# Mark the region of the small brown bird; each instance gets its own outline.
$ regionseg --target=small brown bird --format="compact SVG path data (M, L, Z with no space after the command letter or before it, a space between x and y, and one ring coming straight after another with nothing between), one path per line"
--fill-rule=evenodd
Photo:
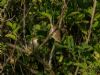
M33 38L32 43L34 47L35 50L39 45L38 40L37 38Z
M39 45L38 40L39 39L33 36L34 37L30 39L32 40L30 40L28 46L32 48L32 49L36 49Z
M56 27L57 26L51 25L50 34L52 34L52 37L55 41L60 42L61 42L61 34L60 30Z

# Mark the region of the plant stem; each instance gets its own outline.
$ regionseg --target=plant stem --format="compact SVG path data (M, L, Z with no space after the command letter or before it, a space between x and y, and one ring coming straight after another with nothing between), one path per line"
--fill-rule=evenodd
M86 42L88 44L91 34L92 31L93 21L94 16L96 8L96 2L98 1L94 0L93 6L92 17L91 15L90 27L88 31L88 34Z
M79 68L79 66L77 66L75 72L75 74L73 75L77 75Z
M26 23L25 19L26 13L25 15L26 7L25 0L24 0L23 5L23 38L25 46L26 44L26 39L25 35L26 33L25 29Z
M54 42L52 49L50 53L49 61L49 65L51 69L52 67L52 60L54 53L55 48L55 44Z

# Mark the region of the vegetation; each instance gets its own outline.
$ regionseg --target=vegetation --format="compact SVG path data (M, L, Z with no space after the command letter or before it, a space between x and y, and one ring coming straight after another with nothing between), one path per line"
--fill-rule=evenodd
M100 75L100 0L0 0L0 75Z

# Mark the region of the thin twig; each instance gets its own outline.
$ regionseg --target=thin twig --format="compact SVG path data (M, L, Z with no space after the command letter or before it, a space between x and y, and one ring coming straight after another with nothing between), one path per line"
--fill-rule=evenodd
M20 64L20 68L22 75L24 75L21 65Z
M16 16L13 16L13 17L6 20L5 20L2 18L0 18L0 21L4 21L5 22L10 21Z
M16 45L10 43L6 43L6 45L12 48L14 48L18 50L22 50L23 52L24 49L19 47Z
M49 64L51 70L52 67L52 58L54 54L55 47L55 43L54 42L52 49L50 53Z
M79 68L79 66L77 66L75 72L75 74L73 75L77 75Z
M91 15L90 27L88 31L88 34L86 42L88 44L91 34L92 31L93 21L96 8L96 2L98 1L94 0L93 6L92 17Z
M65 0L63 0L63 4L61 12L61 14L57 23L58 26L59 24L59 30L61 27L62 21L64 17L66 10L68 2L67 3L67 5Z
M12 70L14 74L15 75L15 68L11 63ZM14 65L15 65L15 64L14 63Z
M53 34L57 29L56 28L53 32L49 33L45 40L42 42L38 48L39 49L48 41Z
M43 42L42 42L38 48L39 49L49 40L50 36L49 34Z
M23 5L23 38L25 46L26 46L26 40L25 35L26 33L25 28L26 24L25 17L26 13L25 15L26 7L25 0L24 0Z
M25 19L27 17L30 10L33 6L34 5L30 6L30 7L27 11L24 17ZM23 18L20 22L21 24L23 22Z

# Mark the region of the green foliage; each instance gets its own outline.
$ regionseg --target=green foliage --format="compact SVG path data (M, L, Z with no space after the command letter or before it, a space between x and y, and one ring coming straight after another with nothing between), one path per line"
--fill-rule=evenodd
M95 13L93 19L93 25L91 26L91 18L93 15L92 13L94 9L93 8L93 4L95 0L5 0L0 0L0 62L0 74L5 75L95 75L100 74L100 1L98 0L97 0ZM51 25L57 26L57 28L61 33L61 37L62 39L60 43L59 43L52 38L52 35L49 36L50 28L51 30ZM90 27L91 27L91 31L90 36L88 43L86 43L86 42L88 38ZM64 10L64 1L65 1L66 7ZM54 52L53 50L53 46L55 45ZM60 22L61 24L61 28L59 28ZM50 63L50 59L51 61L51 66ZM53 33L57 34L56 32Z
M75 48L74 47L74 41L72 36L67 36L64 41L64 43L66 47L66 48L71 49Z
M4 6L7 2L7 0L0 0L0 6L4 7Z
M7 23L7 27L8 26L12 29L10 30L12 31L4 36L12 39L15 40L17 39L17 34L20 27L20 26L16 24L18 23L12 23L8 21Z

